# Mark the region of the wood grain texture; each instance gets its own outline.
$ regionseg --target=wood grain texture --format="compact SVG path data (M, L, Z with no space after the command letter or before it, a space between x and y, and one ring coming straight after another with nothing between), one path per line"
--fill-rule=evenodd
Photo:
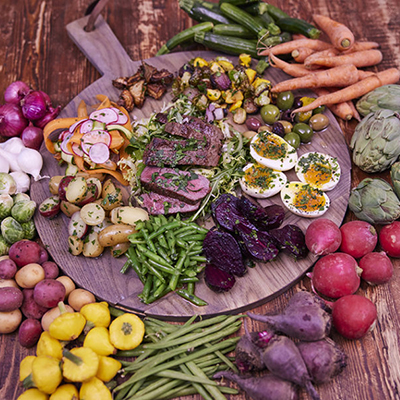
M13 80L20 79L48 93L55 103L64 107L85 88L97 80L101 76L69 38L65 26L83 16L91 0L76 0L72 2L57 0L2 0L0 6L0 94ZM374 301L378 309L378 322L373 332L358 341L347 341L333 332L332 337L345 351L348 357L348 364L344 372L332 381L317 388L322 400L355 400L400 399L400 323L399 319L400 295L398 288L400 281L400 261L394 260L395 269L391 283L378 287L369 287L363 283L358 293ZM384 58L381 64L372 70L380 70L390 67L400 67L400 9L397 0L355 0L351 2L340 0L332 2L326 0L284 1L271 0L271 4L278 5L293 17L299 17L311 21L312 12L325 14L346 24L353 30L357 39L373 40L380 43ZM176 0L146 0L134 1L112 0L108 4L103 16L132 60L152 58L167 38L194 24L179 8ZM19 361L25 356L34 353L34 349L25 349L19 346L16 334L0 335L0 399L15 400L22 391L18 378ZM282 310L294 292L304 289L309 290L309 280L306 278L268 303L252 310L259 313L275 313ZM348 141L355 127L355 122L339 122ZM356 186L366 175L353 165L352 174L352 186ZM250 329L261 329L262 325L250 321ZM308 400L309 396L300 390L300 400ZM244 394L229 399L246 400ZM353 214L347 213L346 220L354 219ZM200 400L200 396L192 396L185 399ZM389 178L386 173L374 175Z

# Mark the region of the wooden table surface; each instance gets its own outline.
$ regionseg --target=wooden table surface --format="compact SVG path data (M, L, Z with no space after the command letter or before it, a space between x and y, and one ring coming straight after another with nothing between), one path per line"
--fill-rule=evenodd
M21 80L48 93L55 104L64 106L87 86L101 76L68 37L65 27L68 23L82 17L90 4L89 0L64 1L60 0L0 0L0 94L12 81ZM400 321L399 317L400 295L398 288L400 284L400 261L394 260L395 269L393 279L386 285L370 287L363 283L358 293L366 296L376 304L378 312L378 321L375 329L361 340L351 341L343 339L333 331L332 338L342 346L348 357L348 366L337 378L317 388L323 400L367 400L400 399ZM311 0L295 1L291 0L280 3L270 1L294 17L298 17L311 21L312 12L326 15L344 23L352 29L357 39L378 41L385 58L376 70L400 66L400 8L397 0L364 0L345 1ZM153 57L166 39L194 24L179 7L177 0L111 0L102 14L132 59L138 60ZM34 353L34 349L24 349L18 343L16 334L0 335L0 400L16 400L22 390L18 382L18 372L20 360L27 355ZM260 313L272 313L280 311L293 293L304 288L309 289L309 279L305 278L291 289L274 300L253 311ZM366 175L354 167L352 173L352 186L356 186ZM348 139L355 125L354 121L350 123L340 123ZM301 390L299 395L302 400L310 398ZM234 399L245 400L244 394ZM347 213L346 221L353 218ZM258 328L254 323L251 328Z

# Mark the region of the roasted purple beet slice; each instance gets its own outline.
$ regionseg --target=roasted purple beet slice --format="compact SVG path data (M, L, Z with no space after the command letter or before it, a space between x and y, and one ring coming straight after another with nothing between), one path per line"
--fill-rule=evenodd
M267 232L259 231L258 230L245 225L239 223L237 226L237 230L238 234L246 249L246 253L252 258L263 262L267 262L272 260L276 258L279 252L278 248L277 248L272 239Z
M205 268L204 276L205 282L210 289L216 292L224 292L228 291L232 288L235 283L235 277L231 273L224 271L216 266L211 264L207 264Z
M284 208L282 206L275 204L268 206L264 208L260 205L250 200L247 197L243 196L238 200L237 206L240 212L255 225L258 229L263 230L267 230L279 228L283 221L285 216Z
M231 194L223 194L212 204L211 208L212 214L215 224L230 232L235 232L237 224L241 223L247 226L253 226L250 222L240 211L238 207L239 199Z
M242 276L247 272L243 262L243 258L238 244L234 237L229 233L216 230L210 230L207 234L203 242L203 251L208 261L224 271L231 273L238 276Z
M305 243L305 236L301 229L298 226L289 224L279 229L274 229L269 232L274 242L278 247L281 250L291 255L297 259L301 259L306 257L308 253L308 250Z

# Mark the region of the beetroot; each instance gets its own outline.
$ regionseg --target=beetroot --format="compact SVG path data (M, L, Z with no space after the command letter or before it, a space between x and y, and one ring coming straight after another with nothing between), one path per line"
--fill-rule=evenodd
M277 228L281 225L284 219L285 213L283 207L279 205L274 204L263 208L259 204L254 202L250 200L247 197L243 196L238 200L237 206L238 208L244 216L260 230L264 231Z
M296 344L289 338L285 336L278 336L278 335L271 339L267 347L263 351L262 359L264 364L268 370L279 377L304 387L310 395L313 400L321 399L311 382L311 378L308 372L306 365Z
M219 371L214 376L215 379L224 378L235 382L252 400L297 400L298 398L297 388L294 384L286 380L284 380L272 374L268 374L258 377L243 377L228 371Z
M228 291L234 286L235 282L235 278L232 274L221 269L211 264L207 264L205 268L204 275L205 282L210 289L216 292L223 292Z
M274 331L283 333L293 338L305 341L316 341L324 338L329 334L331 327L331 317L321 306L320 301L315 299L317 297L307 292L299 292L294 295L286 308L282 314L274 315L260 315L248 313L251 318L268 324L268 327Z
M302 356L312 380L316 384L324 383L340 373L346 366L346 356L342 349L334 343L331 339L327 338L323 340L312 342L300 342L296 344Z
M269 231L269 232L275 243L277 247L281 250L297 259L301 259L307 257L308 251L305 241L305 236L301 229L298 226L289 224L279 229L274 229Z
M203 242L203 251L208 261L224 271L234 274L238 276L242 276L246 273L246 269L244 265L242 256L239 245L235 239L230 233L214 230L210 230L207 234Z

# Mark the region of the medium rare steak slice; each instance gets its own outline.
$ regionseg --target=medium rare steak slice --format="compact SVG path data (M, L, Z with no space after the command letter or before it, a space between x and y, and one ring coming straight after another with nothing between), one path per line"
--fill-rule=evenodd
M220 154L219 152L220 148L214 148L206 141L194 139L184 140L170 140L158 138L153 138L144 152L143 159L145 165L162 167L165 165L171 166L182 165L190 165L213 166L218 165Z
M164 214L185 213L196 211L200 205L200 201L194 204L189 204L182 201L178 199L161 195L153 192L149 192L141 195L137 197L138 202L141 206L147 210L149 214L154 215Z
M143 186L148 190L166 196L172 197L183 201L189 204L195 204L205 197L211 189L209 180L201 175L199 175L189 171L181 171L177 169L169 168L150 167L146 166L141 174L140 180Z

